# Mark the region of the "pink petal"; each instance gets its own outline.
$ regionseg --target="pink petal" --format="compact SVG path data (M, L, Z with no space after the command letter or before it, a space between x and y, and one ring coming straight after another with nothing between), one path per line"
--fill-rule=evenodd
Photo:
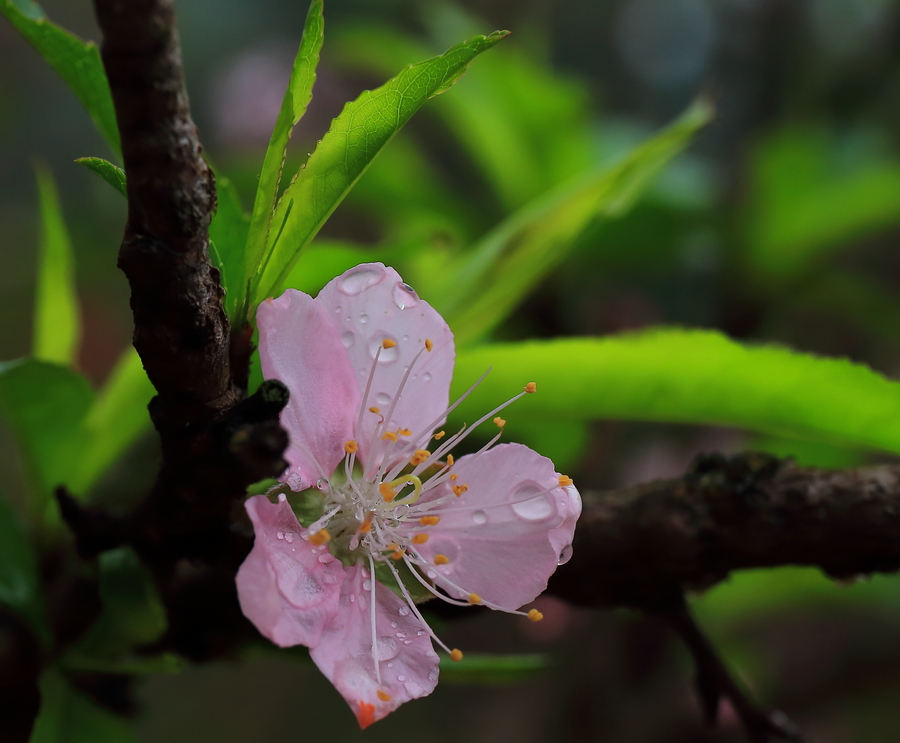
M291 438L286 455L290 468L280 477L295 490L307 489L321 477L329 477L344 455L344 443L353 437L353 427L358 409L360 396L339 328L318 303L306 294L290 289L276 299L263 301L257 313L260 357L264 378L281 380L291 390L290 401L281 415L281 422Z
M284 500L272 505L266 496L259 495L246 500L245 506L254 527L255 539L253 548L239 569L236 580L239 600L243 613L263 635L279 646L286 647L300 644L310 646L317 644L325 627L338 611L340 591L345 572L343 565L326 551L316 551L305 538L306 530L300 525L289 504Z
M549 578L557 567L563 547L571 543L576 519L580 509L580 498L574 487L559 487L559 476L550 460L519 444L501 444L481 454L462 456L451 469L458 475L457 484L469 486L462 495L430 512L440 517L440 523L422 530L431 535L427 542L417 547L418 553L431 563L437 553L450 558L448 563L434 567L428 575L453 598L464 598L473 593L503 609L514 610L531 601L545 589Z
M404 283L396 271L379 263L359 265L326 284L316 299L340 328L360 393L364 392L375 356L385 339L393 340L398 345L381 351L370 394L362 403L364 408L377 407L386 416L407 369L428 338L433 344L433 351L421 354L413 369L387 425L389 430L410 429L413 433L408 448L424 447L432 430L425 430L446 410L455 356L452 332L439 314ZM378 415L366 412L363 418L362 430L357 432L362 462L372 465L368 458L373 433L378 421Z
M371 579L361 567L346 568L346 578L341 591L340 610L326 629L319 644L310 650L311 658L349 704L362 728L384 717L404 702L430 694L436 686L438 675L438 656L433 650L427 628L409 609L403 600L383 585L375 581L375 621L381 683L376 678L372 647L371 616ZM378 696L379 691L390 699L384 699Z

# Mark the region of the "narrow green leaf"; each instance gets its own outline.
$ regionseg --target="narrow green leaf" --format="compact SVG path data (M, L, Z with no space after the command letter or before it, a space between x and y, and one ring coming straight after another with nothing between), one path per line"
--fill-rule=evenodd
M595 217L618 218L628 211L665 165L688 145L695 133L711 119L713 111L709 103L700 98L678 120L635 150L617 166L598 169L586 176L581 176L540 197L505 220L473 247L465 260L461 261L451 276L442 278L440 286L426 288L425 293L442 312L454 330L458 343L464 344L482 337L502 321L549 271L563 260L579 236Z
M33 354L35 358L72 367L76 359L81 332L80 313L75 285L74 260L71 242L60 207L57 191L51 173L44 166L37 166L36 171L39 192L41 223L33 335Z
M115 113L110 90L98 49L94 43L83 41L49 21L38 4L28 0L0 0L0 11L35 48L63 79L78 98L115 154L121 159L121 147Z
M771 345L742 345L713 330L654 329L643 332L596 339L586 338L481 346L459 352L452 391L458 395L490 366L494 370L458 410L453 419L472 421L496 404L516 393L529 381L537 381L538 392L520 401L506 416L584 420L601 418L663 421L732 426L793 438L831 441L900 453L900 385L850 360L818 357Z
M29 743L137 743L137 738L127 720L97 706L86 697L73 689L59 671L51 667L42 676L40 685L41 707Z
M25 533L24 526L15 510L4 496L0 495L0 604L10 607L16 610L38 627L43 627L43 615L36 560Z
M260 174L252 212L246 249L234 255L235 268L231 269L226 258L226 273L234 273L236 281L226 304L230 314L240 322L246 317L247 283L254 274L263 258L269 238L269 233L282 176L288 141L294 128L304 114L311 99L319 57L324 37L324 22L322 12L323 0L313 0L309 8L301 41L276 124L273 130Z
M30 511L36 515L47 514L51 517L57 510L53 507L47 508L53 490L56 486L68 483L81 453L79 437L81 422L94 397L87 380L65 367L30 359L0 363L0 415L14 432L29 473L32 486Z
M247 246L249 223L249 216L244 212L238 193L232 182L219 171L215 170L217 197L217 210L213 216L209 230L213 260L220 270L222 285L226 290L226 305L230 315L238 302L232 295L246 294L247 275L243 265L243 255ZM239 290L244 285L244 291Z
M492 684L516 682L533 676L548 668L548 657L541 654L513 655L494 655L471 653L466 653L459 662L441 662L441 681L460 684Z
M285 191L275 211L263 261L254 278L251 290L252 303L256 304L279 290L303 247L307 245L376 155L426 100L445 91L461 77L473 59L506 36L507 32L496 32L488 36L479 36L454 47L443 55L409 67L380 88L365 92L345 107L308 161Z
M75 494L84 494L95 484L100 476L112 464L135 442L142 433L150 429L150 421L147 406L155 391L144 370L140 358L130 346L122 355L102 390L98 394L81 422L79 436L79 456L70 474L69 480L70 486Z
M87 168L99 176L114 188L123 196L127 198L125 171L104 159L96 157L83 157L75 160L74 162Z

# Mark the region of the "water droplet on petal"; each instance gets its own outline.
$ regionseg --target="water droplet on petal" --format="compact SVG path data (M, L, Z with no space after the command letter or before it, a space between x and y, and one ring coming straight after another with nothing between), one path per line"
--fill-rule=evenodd
M291 543L294 541L294 537L293 533L289 532L288 532L284 534L284 538L287 543Z
M392 298L395 305L401 310L414 307L418 304L419 299L415 291L408 284L401 282L397 282L392 289Z
M355 340L355 334L349 330L342 333L341 338L344 347L349 349L353 344Z
M437 577L437 573L433 570L428 570L427 573L427 577L430 579L434 579Z
M387 393L381 392L376 395L376 402L380 405L385 405L390 404L391 398Z
M347 271L342 277L338 279L337 286L338 290L347 295L353 296L359 294L365 290L381 282L385 274L385 270L377 266L365 265L361 265Z
M319 555L317 559L319 563L326 564L332 561L332 556L328 553Z
M484 510L479 510L474 512L472 517L474 524L481 525L486 523L488 519L487 515Z
M390 625L392 628L396 628L398 625L399 624L395 621L391 621L390 624Z
M278 531L276 535L276 536L279 540L283 540L285 537L284 532L282 531Z
M406 607L400 607L398 611L399 615L404 616L408 616L410 612L408 608Z
M390 661L387 665L388 668L393 668L393 665L395 665L391 662Z
M390 334L382 331L374 332L368 348L371 359L378 357L378 363L386 365L395 362L399 357L399 348L396 344L396 339ZM387 339L393 341L395 345L389 348L384 348L382 344Z
M520 519L527 521L543 521L555 515L556 511L555 503L547 493L534 481L521 484L513 493L511 498L513 510Z
M351 603L355 603L356 601L356 595L354 594L350 594L349 596L349 600Z
M377 651L377 656L379 661L387 661L396 657L400 653L400 648L397 642L393 638L385 636L381 636L376 639Z
M365 591L371 591L372 587L372 583L371 580L367 579L363 581L362 586Z
M359 317L359 321L361 324L365 324L369 321L369 316L365 313L361 313Z
M396 634L396 637L402 639L407 637L407 633L398 631Z
M405 342L407 342L409 340L409 336L405 334L405 335L402 336L402 340Z
M424 381L427 381L425 382L431 381L433 375L429 372L425 372L422 376Z
M342 310L342 308L341 306L337 306L334 311L335 311L336 314L340 314Z
M316 488L320 490L324 490L328 488L330 482L325 478L319 478L316 483Z
M426 634L427 633L423 630L419 630L418 632L417 630L416 636L421 636Z
M400 682L404 682L406 679L407 678L403 675L398 675L397 680Z
M573 549L571 544L564 546L559 555L558 561L558 565L563 565L567 563L571 558L573 553Z

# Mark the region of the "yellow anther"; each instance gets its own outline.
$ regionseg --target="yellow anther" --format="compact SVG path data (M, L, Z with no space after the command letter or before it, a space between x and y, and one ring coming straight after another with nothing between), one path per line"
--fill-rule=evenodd
M441 565L449 563L449 559L446 555L440 554L436 554L434 557L434 565Z
M457 662L463 659L463 652L455 648L451 650L450 655L451 660Z
M573 484L573 480L569 477L565 475L559 475L559 487L565 487L569 486Z
M392 542L387 545L385 549L389 551L395 551L400 549L399 545L394 542Z
M535 393L536 391L536 383L534 382L528 382L524 388L525 393Z
M438 524L441 519L437 516L432 515L430 516L425 516L419 519L419 521L422 525L431 526Z
M391 700L393 698L389 694L379 689L376 693L379 699L386 702Z
M452 454L448 454L447 456L446 463L446 467L451 467L454 463L454 458Z
M394 560L397 561L402 560L404 556L404 552L402 550L398 550L393 553L389 556Z
M308 536L308 541L315 546L320 546L330 541L331 537L330 533L324 528Z
M412 431L410 429L406 428L401 428L396 432L401 436L407 436L407 437L412 435Z
M433 343L430 339L426 339L425 342L425 347L428 352L431 352L433 348Z
M453 493L458 497L465 493L468 489L467 483L466 484L458 485L451 486Z
M379 485L379 492L385 502L391 502L395 498L396 494L395 490L390 483L384 482Z
M444 432L443 430L439 432L434 434L433 437L435 440L439 440L443 438L445 435L445 430Z
M344 445L344 449L345 453L350 454L356 453L359 449L358 444L355 440L347 440Z
M482 601L481 597L477 594L471 592L468 597L469 603L474 605L476 604L480 604Z
M429 538L429 535L424 533L419 533L414 536L411 541L415 544L423 544L427 542Z
M399 439L396 433L392 431L387 431L382 435L382 440L389 440L395 442Z
M449 476L450 481L451 481L455 482L458 478L458 474L454 473Z
M499 428L503 428L506 424L506 420L498 416L493 419L493 423L499 427Z
M428 450L418 449L410 459L410 463L414 466L421 464L429 458L431 454Z
M373 406L368 408L369 412L376 414L380 413L380 408L376 406Z
M358 529L358 533L369 533L372 528L372 519L374 514L370 512L365 519L360 525Z
M527 614L527 617L530 621L535 622L541 621L544 617L542 613L536 609L532 608Z
M397 342L390 339L385 339L382 343L382 349L389 349L397 346Z

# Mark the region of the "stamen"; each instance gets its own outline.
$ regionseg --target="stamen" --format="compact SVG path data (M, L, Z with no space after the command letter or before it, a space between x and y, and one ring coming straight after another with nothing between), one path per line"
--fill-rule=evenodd
M468 484L463 484L461 485L453 485L452 488L453 493L458 497L459 497L468 490Z
M414 536L411 541L415 544L423 544L427 542L429 538L429 535L425 533L419 533Z
M410 429L406 428L400 428L397 432L400 436L404 436L408 437L412 435L412 431Z
M349 454L353 454L357 452L359 448L358 443L354 440L347 440L344 445L344 449L345 453Z
M441 565L449 563L449 559L446 555L440 554L436 554L434 557L434 561L435 565Z
M392 431L386 431L381 438L384 440L389 440L393 442L398 442L398 437L396 433Z
M429 339L426 338L425 343L425 347L428 352L431 352L433 349L433 342Z
M405 555L404 551L398 549L390 555L391 559L398 561L403 559Z
M402 485L409 484L414 485L414 492L396 501L392 506L405 505L411 505L418 501L422 493L423 488L421 480L416 475L409 474L397 478L387 483L391 487L396 489Z
M372 413L376 414L380 413L380 408L376 406L368 407L368 411Z
M363 533L363 534L371 532L372 528L372 520L374 516L374 512L369 512L364 521L360 525L356 533Z
M399 573L395 567L389 563L387 563L398 586L403 596L414 615L426 628L431 638L443 649L449 653L451 652L447 645L441 641L426 622L413 601L409 593L400 577ZM412 569L410 565L411 572L416 573Z
M323 528L308 536L308 541L315 546L320 546L331 540L331 536L327 529Z
M428 459L431 454L431 451L420 449L415 451L414 455L410 458L409 462L414 466L418 466L423 462Z
M469 603L474 605L482 603L482 599L479 595L471 592L468 596Z
M530 394L536 392L536 383L534 382L528 382L524 388L525 392Z
M446 463L446 467L448 468L453 466L455 460L452 454L448 454L447 456Z
M506 424L506 420L498 416L493 419L493 423L499 427L499 428L503 428Z
M535 622L541 621L544 618L542 613L536 609L532 608L527 614L527 617L530 621Z
M376 608L375 571L373 557L368 556L369 568L370 594L370 616L371 642L372 654L375 667L377 685L381 685L381 680L379 662L377 650L376 625Z
M437 516L431 516L426 516L419 519L420 523L426 526L431 526L439 524L440 518Z
M454 648L450 653L450 658L455 662L461 661L463 658L463 652L458 649Z
M559 487L565 487L569 486L573 484L573 480L569 477L565 475L559 475Z
M444 437L446 432L442 430L432 436L434 440L439 440Z
M454 482L458 479L458 475L455 473L449 475L449 479Z
M387 349L393 348L393 347L397 346L397 342L390 339L385 339L382 343L382 348Z
M385 502L392 502L396 495L396 492L390 483L381 483L378 488L380 494Z
M379 689L376 693L379 699L386 702L391 700L393 698L389 694Z

